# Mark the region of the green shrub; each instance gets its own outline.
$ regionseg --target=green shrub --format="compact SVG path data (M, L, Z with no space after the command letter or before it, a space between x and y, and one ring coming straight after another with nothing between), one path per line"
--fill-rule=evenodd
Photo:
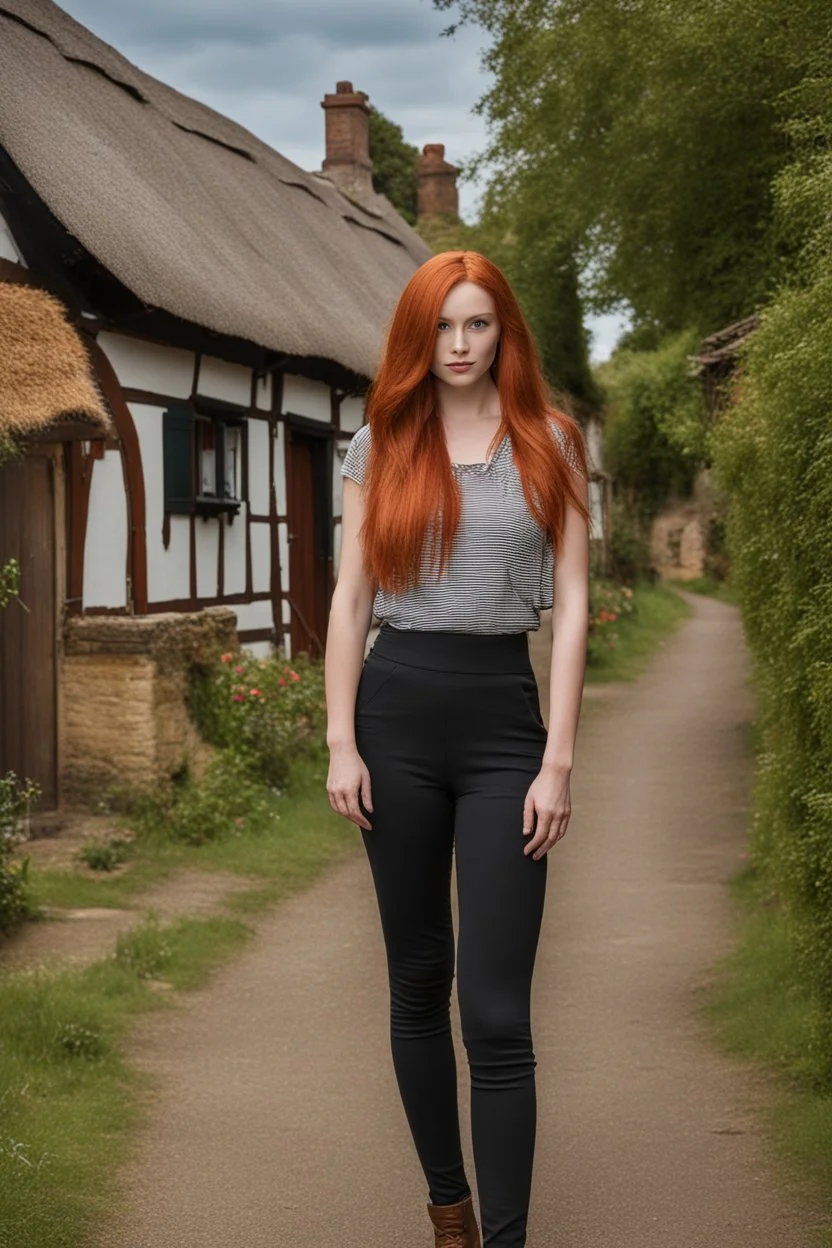
M620 348L596 371L606 397L605 466L613 475L617 497L624 497L630 510L645 521L657 514L669 498L689 496L697 469L706 455L706 430L705 407L700 385L691 373L690 357L699 344L697 331L686 331L665 340L657 349L648 351Z
M731 497L726 543L754 666L761 745L754 796L751 852L770 893L781 905L796 939L806 990L824 1003L810 1055L818 1082L832 1087L832 623L832 209L832 66L827 66L807 87L806 116L791 127L799 158L778 180L777 197L784 225L805 241L797 273L762 312L760 324L744 349L730 407L712 435L716 481Z
M132 971L139 978L155 978L173 956L173 948L167 935L156 914L151 912L144 923L128 932L120 934L117 939L115 958L121 966Z
M9 931L31 912L31 907L27 895L28 859L16 859L14 855L17 848L27 837L22 823L31 803L39 797L39 788L29 781L21 782L14 773L10 772L0 779L0 931Z
M300 654L288 664L281 654L260 660L243 651L225 654L214 666L193 672L188 699L189 709L204 738L211 744L241 756L254 774L270 786L283 787L288 779L290 758L323 737L325 726L325 705L323 663Z
M598 666L606 652L615 648L619 641L619 629L621 621L634 613L634 601L632 588L609 581L591 579L590 584L590 612L587 651L587 666Z
M73 1021L62 1023L56 1032L55 1038L57 1046L67 1057L94 1061L101 1060L107 1053L108 1047L100 1032L91 1027Z
M238 752L223 750L214 757L199 780L188 774L174 792L173 800L164 813L165 830L173 839L195 845L218 839L241 828L248 822L256 818L268 817L271 813L267 789L253 770L251 759Z
M626 583L641 579L655 579L655 571L653 567L645 524L621 497L613 499L610 520L611 539L610 544L611 565L610 570L611 577L614 581Z
M4 565L0 566L0 608L5 608L12 601L18 597L20 590L20 568L17 559L10 559Z
M199 845L241 832L253 824L263 824L278 817L270 800L270 793L280 793L273 787L269 789L257 773L251 758L232 750L219 750L198 779L185 766L173 782L152 796L141 793L132 802L123 794L120 798L127 822L143 837L169 839L192 845Z
M78 859L94 870L108 872L113 870L125 861L129 855L130 845L129 838L122 836L110 836L103 838L92 837L86 840L78 853Z
M709 517L705 540L705 555L703 563L703 577L717 582L724 582L728 580L730 571L730 561L726 541L726 517L720 514Z

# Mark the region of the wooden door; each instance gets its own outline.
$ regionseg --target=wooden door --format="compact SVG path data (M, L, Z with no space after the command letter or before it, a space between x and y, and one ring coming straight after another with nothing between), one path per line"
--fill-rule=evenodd
M42 790L40 809L55 809L58 799L57 768L57 656L55 512L55 488L52 459L46 454L34 453L0 466L0 566L15 557L21 568L20 602L13 600L0 613L0 775L10 771L36 782Z
M313 655L322 655L325 645L330 594L331 540L331 501L330 484L331 443L326 439L290 427L288 445L289 596L291 608L290 634L292 654L306 649Z

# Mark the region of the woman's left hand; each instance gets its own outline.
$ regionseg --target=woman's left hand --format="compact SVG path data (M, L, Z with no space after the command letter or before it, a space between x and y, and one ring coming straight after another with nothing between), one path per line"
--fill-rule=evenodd
M524 855L531 855L536 861L553 848L565 833L571 813L570 778L572 768L555 766L544 766L530 786L524 803L523 820L523 836L531 837L524 849Z

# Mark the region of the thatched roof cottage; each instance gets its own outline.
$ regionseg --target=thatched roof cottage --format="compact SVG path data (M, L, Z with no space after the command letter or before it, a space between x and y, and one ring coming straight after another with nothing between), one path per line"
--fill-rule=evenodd
M56 801L60 787L80 791L112 766L113 740L132 743L126 773L152 776L181 745L182 723L115 724L119 705L160 704L153 655L160 631L199 617L211 629L230 627L251 649L322 650L339 548L340 457L363 418L363 393L374 369L387 319L408 276L431 254L424 241L371 186L367 97L344 82L323 99L327 156L319 173L302 170L237 124L144 73L48 0L1 0L0 34L0 329L5 360L0 378L0 428L38 435L37 451L0 468L0 494L10 502L0 514L0 564L13 555L23 565L27 628L11 608L0 614L0 669L42 675L45 693L34 703L21 686L6 692L0 726L0 765L34 775Z

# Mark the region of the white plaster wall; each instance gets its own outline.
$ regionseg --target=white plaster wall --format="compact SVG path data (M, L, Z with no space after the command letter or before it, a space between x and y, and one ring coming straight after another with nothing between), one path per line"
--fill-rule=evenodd
M197 597L201 599L215 599L218 594L218 571L219 527L221 520L216 517L197 517L195 523L196 565Z
M127 545L127 503L120 451L107 451L102 460L95 462L92 477L84 558L83 607L124 607L127 602L126 577Z
M585 440L591 468L598 470L603 470L603 423L596 419L589 419Z
M237 616L237 625L238 631L245 631L273 627L272 605L270 600L261 600L253 602L235 605L234 610Z
M1 214L0 216L0 258L22 265L23 267L27 267L20 252L17 247L12 234L10 228Z
M192 389L194 366L194 356L192 352L176 348L166 347L137 338L105 331L98 335L97 341L109 359L122 386L145 390L173 398L189 398Z
M340 407L340 425L343 430L354 432L364 423L365 409L365 400L360 397L349 397L342 400Z
M245 643L242 648L258 659L268 658L271 654L273 650L272 644L267 641L253 642Z
M337 517L341 515L342 506L343 478L341 474L341 467L349 445L349 439L335 442L333 454L332 499L332 514Z
M307 417L327 423L331 423L331 395L329 386L324 383L295 375L285 375L283 389L283 412Z
M291 623L291 606L287 599L283 598L281 601L281 612L283 625L288 628Z
M281 575L281 587L284 592L291 590L290 581L289 556L288 527L287 523L283 522L278 524L278 547Z
M243 593L246 587L246 505L242 504L239 515L234 516L231 524L224 520L224 594L229 595Z
M341 539L342 530L340 521L334 525L333 542L333 558L334 572L336 584L340 565Z
M272 406L273 383L272 376L268 376L259 378L256 383L255 404L258 409L270 411Z
M253 514L269 515L269 448L270 426L266 421L255 419L247 422L248 434L249 505Z
M281 515L286 514L287 504L286 477L286 448L285 425L281 420L276 426L275 461L275 484L277 512Z
M271 577L271 548L270 527L269 523L251 523L250 532L252 563L252 585L254 593L265 592L270 589Z
M214 357L202 356L200 364L197 392L200 396L226 401L248 409L251 403L251 390L252 370L244 366L228 362Z
M145 484L148 581L148 598L151 603L189 598L190 592L190 524L188 516L170 516L170 541L168 549L164 549L162 534L164 506L162 408L143 404L130 404L140 446Z

